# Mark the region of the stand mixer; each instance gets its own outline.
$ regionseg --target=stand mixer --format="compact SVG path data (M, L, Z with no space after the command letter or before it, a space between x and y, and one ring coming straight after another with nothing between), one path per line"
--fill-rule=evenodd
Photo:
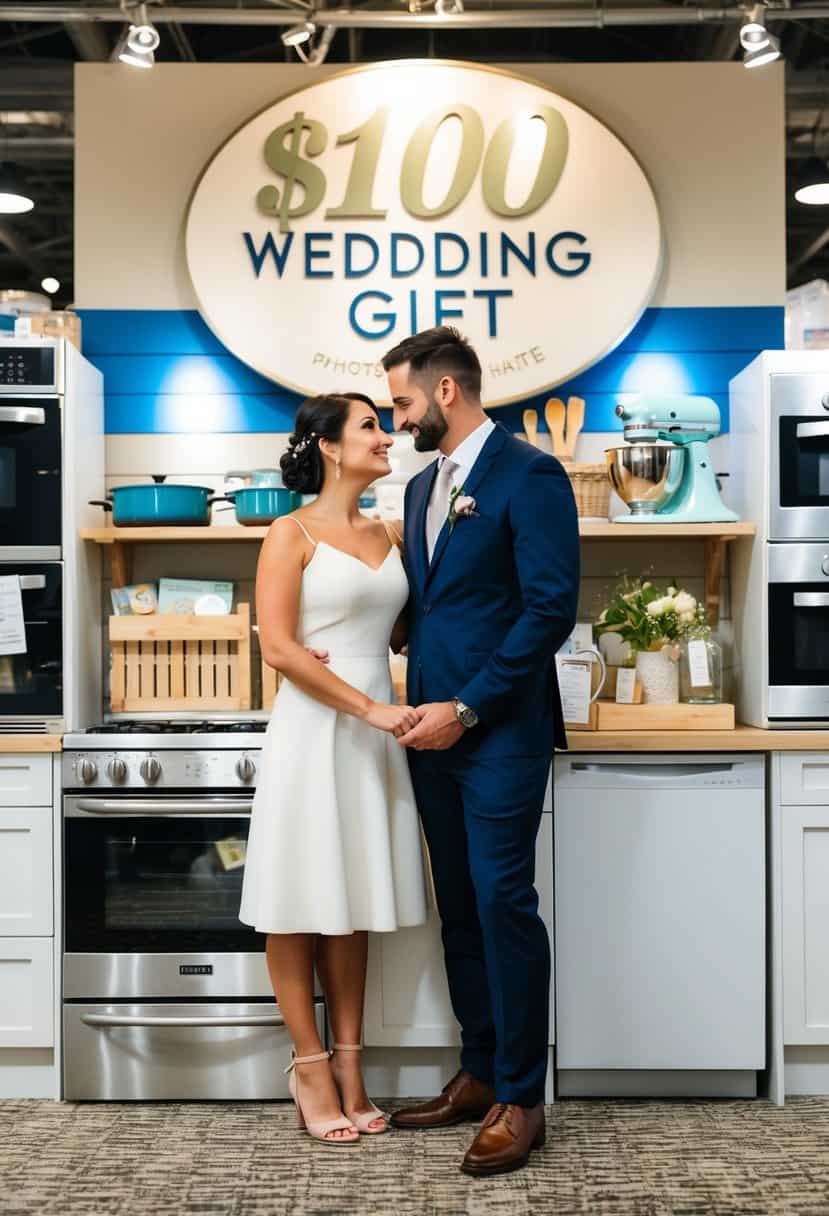
M720 415L718 406L711 398L700 396L660 394L640 394L616 407L615 414L623 421L626 446L605 450L608 476L615 491L630 508L630 513L614 517L614 522L640 523L735 522L739 517L722 503L712 466L708 441L720 433Z

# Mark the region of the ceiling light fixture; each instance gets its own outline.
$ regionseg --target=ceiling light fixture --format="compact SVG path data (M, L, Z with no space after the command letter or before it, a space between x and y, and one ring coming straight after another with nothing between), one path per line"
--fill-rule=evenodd
M464 7L463 0L435 0L435 12L441 17L457 15L464 12Z
M145 69L153 68L155 61L154 52L148 51L134 50L129 44L129 36L130 29L125 29L118 40L111 56L112 60L124 63L130 66Z
M758 50L768 45L769 37L765 24L765 4L759 3L746 11L745 19L740 30L740 43L745 51Z
M316 27L313 21L308 20L297 24L288 28L281 33L281 40L284 46L296 48L309 41L315 32Z
M14 164L0 164L0 214L22 214L30 211L36 206L21 174Z
M127 42L131 50L140 53L154 52L160 44L160 36L156 28L148 18L146 4L140 3L133 12L137 19L131 23L127 36Z
M794 197L798 202L809 205L826 205L829 201L829 168L826 161L816 156L812 156L806 160L797 177L797 182Z
M743 61L744 68L752 69L764 66L776 60L781 57L781 51L779 39L771 33L767 33L767 42L755 49L745 51Z
M60 284L59 280L50 276L46 276L41 282L41 288L51 295L55 294L60 288Z

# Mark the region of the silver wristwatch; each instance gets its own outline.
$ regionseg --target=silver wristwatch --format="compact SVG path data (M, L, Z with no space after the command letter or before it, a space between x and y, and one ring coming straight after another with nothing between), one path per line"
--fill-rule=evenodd
M464 703L459 698L453 697L452 701L457 719L464 727L468 729L474 727L478 722L478 716L475 711Z

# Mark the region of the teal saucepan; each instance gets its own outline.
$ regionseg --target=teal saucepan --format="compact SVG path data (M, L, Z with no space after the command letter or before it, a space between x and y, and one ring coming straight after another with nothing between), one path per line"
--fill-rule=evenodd
M257 487L240 488L226 495L226 500L233 502L235 506L237 522L244 525L260 525L268 523L283 515L290 514L301 505L301 495L284 487Z
M127 485L113 488L105 501L91 499L91 505L98 505L112 512L114 526L188 525L193 526L206 526L210 520L210 505L217 500L210 487L166 483L163 475L153 475L153 484Z

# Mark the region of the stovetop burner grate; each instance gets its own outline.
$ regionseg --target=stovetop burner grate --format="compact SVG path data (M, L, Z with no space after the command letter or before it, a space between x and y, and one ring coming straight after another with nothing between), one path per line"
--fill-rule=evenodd
M148 720L124 719L119 721L111 721L86 728L84 734L105 735L138 734L151 735L174 734L216 734L239 733L261 733L267 729L267 720Z

